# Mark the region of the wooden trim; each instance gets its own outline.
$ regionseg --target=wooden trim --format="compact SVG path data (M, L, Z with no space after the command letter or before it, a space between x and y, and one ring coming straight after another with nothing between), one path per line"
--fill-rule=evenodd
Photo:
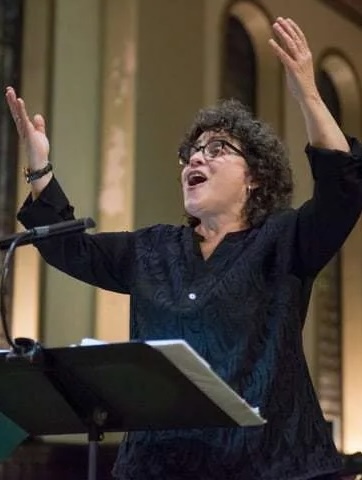
M362 0L319 0L321 1L340 13L346 17L353 22L358 24L358 25L362 26Z

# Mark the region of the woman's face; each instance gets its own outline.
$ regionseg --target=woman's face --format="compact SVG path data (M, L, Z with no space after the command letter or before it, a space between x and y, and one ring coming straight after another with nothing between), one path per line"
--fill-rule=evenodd
M206 131L202 134L195 143L195 148L191 153L188 164L182 170L182 184L185 210L190 215L200 219L222 215L232 215L240 216L248 195L248 187L251 183L247 164L243 156L235 151L227 144L220 148L220 144L211 143L211 147L216 145L217 149L213 148L206 149L206 156L202 149L196 148L208 144L214 140L224 140L228 142L239 150L240 148L236 141L223 132Z

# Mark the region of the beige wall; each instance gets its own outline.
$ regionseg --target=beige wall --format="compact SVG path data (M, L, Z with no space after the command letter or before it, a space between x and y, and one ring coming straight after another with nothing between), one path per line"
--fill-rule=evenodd
M24 48L22 90L30 113L41 112L46 116L47 129L51 142L50 158L55 168L56 174L70 195L72 203L77 206L77 216L95 216L97 163L99 146L99 89L100 41L99 6L98 0L80 0L75 3L70 0L58 2L28 0L25 4ZM72 279L65 280L63 275L40 262L36 252L31 246L17 253L14 304L14 335L38 337L48 346L68 344L92 333L93 319L93 289ZM19 204L24 200L26 189L19 172ZM21 161L25 163L23 155Z
M92 216L97 219L100 230L129 229L157 222L178 223L183 219L176 156L178 141L196 110L202 105L214 102L218 96L222 14L229 3L225 0L101 0L54 0L53 32L41 28L52 24L49 3L43 0L26 0L27 17L24 41L24 92L32 108L47 111L52 145L51 157L57 174L77 209L78 216ZM285 87L281 68L264 45L272 19L278 15L293 17L304 28L317 62L327 49L338 49L353 64L359 79L362 75L361 30L318 0L261 0L258 4L243 2L234 8L236 13L245 19L259 56L259 66L263 71L258 84L259 112L282 135L289 147L296 179L295 203L299 204L310 194L312 183L303 151L306 138L300 113ZM45 345L63 345L78 341L81 337L92 335L111 340L128 338L128 301L81 284L46 266L41 276L36 254L28 248L16 265L15 334L35 336L39 330ZM345 366L345 449L360 449L362 426L356 407L362 403L362 377L355 377L356 366L362 364L362 330L358 323L362 309L359 292L362 285L361 233L357 228L345 253L344 305L354 306L344 309L348 320ZM312 303L305 335L305 345L312 376L315 376L315 321ZM26 325L22 292L26 290L30 319ZM35 37L40 54L29 47ZM361 133L361 125L354 125L354 133ZM33 287L26 289L24 277ZM347 341L353 336L353 345ZM25 195L21 186L20 197Z
M100 85L99 81L100 57L100 9L98 0L62 0L55 2L54 14L52 80L49 89L51 156L57 176L69 195L79 217L86 216L96 217L96 204L95 200L99 150L99 113ZM45 267L44 276L42 323L43 339L47 345L68 344L92 333L93 315L93 288L71 279L64 280L64 275L50 267Z
M134 191L135 109L137 62L137 3L131 0L108 0L103 3L102 29L103 33L102 43L103 47L101 94L101 150L98 166L99 177L98 200L98 231L114 231L129 230L133 229ZM96 296L95 324L93 333L95 337L110 341L129 338L129 301L128 297L97 289Z
M138 29L138 54L135 161L135 226L139 227L152 223L181 223L183 213L179 182L179 167L177 157L177 148L183 132L193 115L202 103L203 87L203 54L204 50L203 13L203 1L159 0L152 2L144 0L139 2Z

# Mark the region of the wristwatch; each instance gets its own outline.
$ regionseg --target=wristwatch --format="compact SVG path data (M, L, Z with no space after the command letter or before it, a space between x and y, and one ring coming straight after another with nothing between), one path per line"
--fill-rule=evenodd
M48 163L44 168L37 170L32 171L28 167L23 170L26 182L29 183L38 179L39 179L48 173L53 170L52 164L49 161Z

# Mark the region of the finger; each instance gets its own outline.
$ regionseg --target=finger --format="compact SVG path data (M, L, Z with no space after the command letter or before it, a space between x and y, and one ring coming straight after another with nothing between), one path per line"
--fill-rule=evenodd
M7 86L5 90L5 94L8 100L8 98L16 99L16 95L15 91L13 87Z
M12 117L16 123L19 119L19 108L15 92L12 88L8 87L6 90L6 98Z
M19 116L19 124L21 125L23 134L27 133L31 130L33 126L32 123L29 118L26 110L25 103L22 98L18 98L17 101L19 109L18 108Z
M21 102L18 101L21 99L16 98L15 91L12 89L7 92L7 98L9 107L14 121L18 132L19 136L24 139L26 134L28 130L28 125L27 127L26 121L27 115L24 121L24 114L22 111Z
M299 52L299 49L296 43L293 38L286 29L284 25L282 25L278 22L277 21L274 25L273 23L273 29L276 35L279 39L280 41L283 45L285 50L288 50L291 55L292 55L295 59Z
M39 131L44 134L46 133L45 125L45 121L42 115L38 114L36 114L33 118L33 123L36 130Z
M283 19L280 23L280 24L284 30L295 43L298 48L303 48L304 44L301 37L300 36L298 31L294 28L294 24L292 23L291 19L287 18L289 19Z
M32 126L28 124L29 120L27 116L24 103L21 99L17 98L15 90L10 86L6 88L6 92L5 96L18 133L21 138L24 139Z
M291 40L294 40L297 36L292 27L286 20L282 18L278 18L273 24L273 28L275 32L280 32L287 40L288 36Z
M273 39L269 39L269 44L272 48L274 52L281 61L283 65L289 68L293 67L293 62L294 62L291 56Z
M287 21L292 27L295 32L296 33L303 44L307 45L308 43L303 31L301 29L298 25L298 24L293 21L292 19L288 18Z
M30 122L30 120L27 113L24 100L22 98L18 98L17 101L19 109L19 115L20 115L22 120L29 122Z

